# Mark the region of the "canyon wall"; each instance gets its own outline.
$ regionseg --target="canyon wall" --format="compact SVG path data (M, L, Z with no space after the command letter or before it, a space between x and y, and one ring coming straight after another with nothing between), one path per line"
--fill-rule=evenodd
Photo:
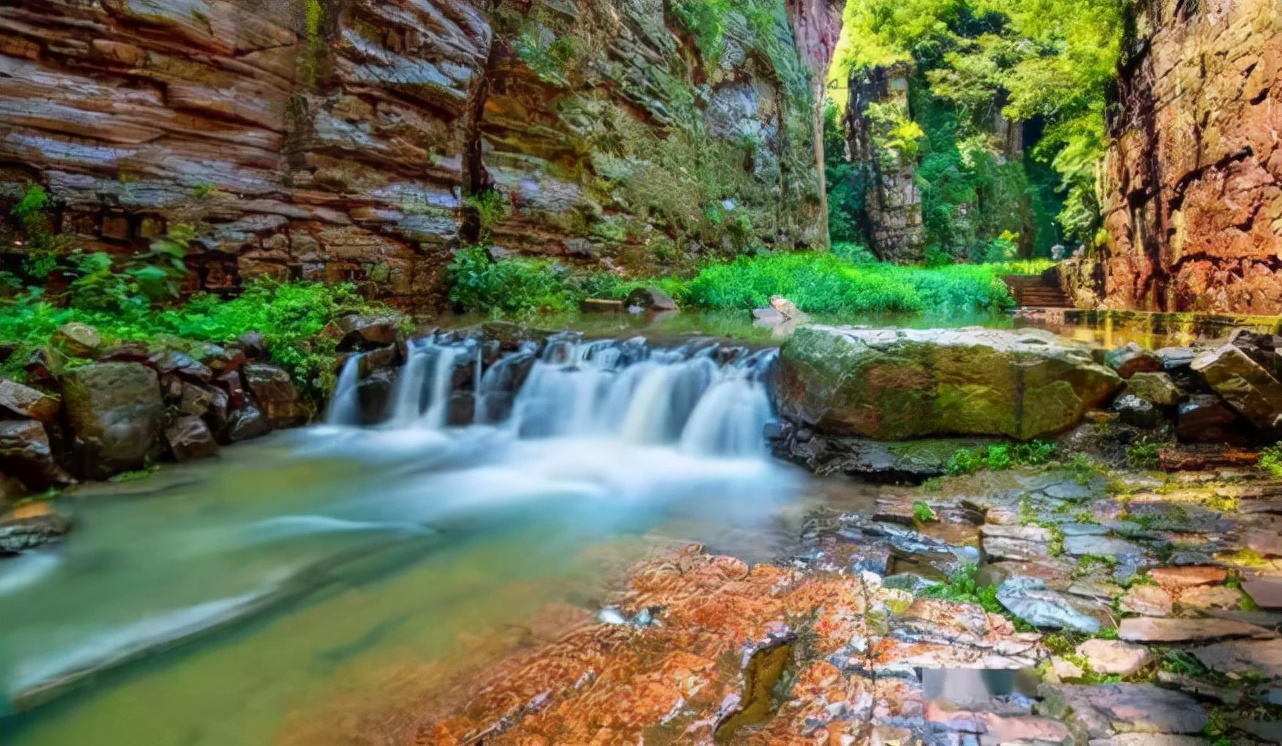
M1115 141L1106 163L1103 193L1108 245L1066 263L1061 276L1067 292L1083 307L1244 313L1274 315L1282 313L1282 77L1282 9L1277 0L1141 0L1121 72L1118 99L1111 124Z
M16 0L0 5L0 205L5 219L29 183L41 184L53 198L48 222L66 246L127 256L180 222L194 228L198 250L189 257L190 288L233 293L248 277L269 276L356 282L369 294L417 311L442 308L444 272L452 251L485 236L500 250L634 272L660 271L708 255L730 255L755 244L788 249L824 243L813 121L812 67L832 54L832 3L752 0L731 11L679 0ZM0 229L0 250L11 265L22 252L21 235L9 224Z

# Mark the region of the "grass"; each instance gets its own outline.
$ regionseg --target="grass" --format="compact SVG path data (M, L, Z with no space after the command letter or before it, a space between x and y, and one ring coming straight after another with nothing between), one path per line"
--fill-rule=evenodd
M329 363L339 339L327 329L336 318L350 312L367 312L379 310L363 299L352 285L328 285L300 282L281 283L259 282L248 285L240 297L230 300L208 295L197 295L184 304L159 308L143 303L121 305L113 310L91 310L76 306L66 307L35 294L26 294L0 308L0 342L16 344L18 349L0 371L5 377L22 378L22 366L32 350L45 346L52 334L66 323L77 322L93 326L108 344L130 341L184 350L204 341L219 344L231 343L248 330L263 333L273 361L289 371L304 394L324 393L333 373Z
M950 266L930 269L869 262L862 253L848 249L838 254L795 253L742 256L732 262L708 264L692 278L668 277L627 280L606 271L578 271L549 259L511 258L492 260L483 245L459 250L449 267L452 302L463 310L499 316L521 316L572 311L587 297L624 297L639 285L657 285L684 306L712 310L747 310L767 306L771 297L779 294L793 301L803 311L817 314L946 311L965 312L1002 310L1013 306L1013 300L1001 276L1044 270L1043 263L1029 262Z

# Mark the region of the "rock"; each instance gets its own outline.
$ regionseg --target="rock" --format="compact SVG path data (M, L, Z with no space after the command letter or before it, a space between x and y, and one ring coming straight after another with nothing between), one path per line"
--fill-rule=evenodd
M1051 671L1056 679L1060 682L1074 682L1083 680L1086 676L1085 670L1076 664L1062 657L1056 656L1051 658Z
M247 358L254 360L259 360L263 359L267 356L268 346L265 336L261 333L256 331L249 331L240 335L237 339L237 345Z
M1097 619L1081 612L1062 594L1047 589L1044 582L1029 578L1009 578L998 588L997 599L1006 609L1019 618L1038 628L1071 629L1092 634L1099 633L1100 624Z
M228 417L226 428L226 439L231 442L239 442L264 436L271 431L271 426L260 410L253 406L246 406L245 408L233 411Z
M98 363L66 371L62 378L64 408L79 453L77 458L81 474L100 479L122 471L142 468L160 434L164 409L156 371L138 363Z
M298 393L289 374L280 368L265 364L255 363L243 366L240 372L245 384L253 394L258 407L272 429L283 429L298 425L302 417L298 402Z
M1120 601L1120 608L1123 612L1155 617L1167 617L1173 612L1173 600L1170 593L1159 586L1143 585L1137 585L1130 588Z
M580 310L585 313L600 314L611 314L622 313L627 310L624 301L613 299L588 298L583 300L580 306Z
M214 378L212 369L188 355L170 350L151 355L148 361L151 367L157 370L162 376L174 374L186 380L201 383L208 383Z
M1185 397L1168 374L1164 372L1138 372L1128 379L1126 389L1127 393L1158 407L1176 407Z
M1240 444L1245 443L1246 439L1242 432L1246 424L1236 412L1217 395L1194 395L1187 401L1179 405L1178 412L1176 433L1179 440L1186 443L1229 443Z
M1276 580L1261 580L1244 581L1242 588L1261 609L1282 609L1282 581Z
M57 540L71 529L71 520L67 515L54 511L48 503L39 502L17 508L0 517L0 555L21 553Z
M1177 597L1177 601L1180 606L1201 610L1217 608L1222 609L1238 609L1242 598L1242 592L1225 586L1198 586L1182 590Z
M1162 470L1168 472L1193 471L1213 471L1226 468L1238 468L1254 466L1259 462L1259 452L1221 444L1166 445L1160 449L1159 460Z
M1073 685L1043 688L1046 700L1042 710L1053 717L1063 719L1072 716L1092 739L1101 739L1127 733L1160 734L1180 734L1199 733L1210 720L1199 704L1187 695L1148 684L1129 684L1123 683L1092 686Z
M1092 671L1098 674L1128 676L1134 674L1146 666L1151 658L1146 648L1116 640L1092 639L1083 643L1076 648L1076 653L1086 659Z
M29 491L40 491L52 486L70 484L73 480L59 467L54 458L45 427L39 421L27 420L23 421L0 421L0 470L22 482Z
M980 528L981 548L989 559L1006 559L1023 561L1048 558L1051 535L1049 530L1041 527L1012 525L1008 526L985 525Z
M812 325L800 328L782 349L775 386L780 414L796 422L822 431L890 440L957 434L1005 436L1023 440L1054 435L1075 425L1086 411L1109 399L1122 384L1113 372L1093 362L1088 349L1046 332L986 330L869 330Z
M1099 535L1090 534L1086 535L1067 535L1064 540L1064 550L1066 554L1077 557L1089 555L1111 557L1123 564L1136 565L1141 563L1145 555L1142 549L1129 541L1114 537Z
M245 354L242 350L234 348L229 349L212 343L203 343L192 349L191 355L202 364L208 367L217 378L238 370L246 360Z
M1222 674L1238 676L1254 675L1277 681L1282 681L1282 638L1262 641L1250 640L1237 640L1194 648L1192 652L1209 670Z
M779 455L801 464L820 475L843 474L883 482L920 482L926 479L946 474L948 461L958 450L986 447L993 441L985 439L927 439L899 442L876 441L864 438L836 436L816 436L812 433L804 441L799 437L793 437Z
M635 289L628 296L625 302L627 309L630 313L665 312L680 310L678 306L672 298L661 289L653 286L647 286Z
M102 338L93 327L81 323L74 322L63 325L52 337L50 343L55 350L69 357L78 358L91 358L96 356L103 346Z
M753 310L752 314L755 326L763 328L772 328L784 324L787 320L784 315L774 308L767 307Z
M1282 422L1282 383L1235 345L1227 344L1216 349L1202 353L1192 363L1192 369L1201 374L1209 386L1231 406L1259 428L1276 429Z
M398 340L398 330L403 320L399 317L380 315L359 314L347 316L340 320L339 327L343 336L337 347L337 352L364 351L395 345Z
M1182 567L1159 567L1149 570L1148 576L1162 587L1170 589L1179 589L1202 585L1210 585L1223 583L1227 578L1227 570L1221 567L1203 566L1186 566Z
M1282 722L1274 720L1260 720L1238 719L1233 721L1233 727L1259 739L1264 743L1277 744L1282 743Z
M215 392L200 385L189 383L181 383L181 393L179 398L178 409L182 414L197 416L204 416L211 408L215 399Z
M1155 354L1132 342L1122 347L1116 348L1106 353L1104 359L1104 364L1116 371L1124 379L1131 379L1136 373L1161 371L1163 367L1161 359Z
M1247 531L1245 535L1245 542L1248 549L1266 558L1282 557L1282 536L1277 527Z
M51 422L55 420L61 407L61 403L58 397L6 379L0 379L0 409L18 417L32 419L44 422Z
M1132 394L1127 394L1117 398L1113 405L1114 410L1118 412L1123 423L1143 429L1153 429L1163 422L1165 416L1155 405Z
M1165 618L1138 617L1122 619L1118 629L1119 638L1126 641L1149 643L1168 643L1205 641L1232 638L1267 638L1276 636L1270 630L1248 623L1224 619Z
M1145 733L1136 733L1120 733L1108 739L1094 739L1089 742L1089 746L1209 746L1209 741L1199 736Z
M165 431L165 438L175 459L181 462L218 456L218 446L207 424L199 416L189 415L177 419Z

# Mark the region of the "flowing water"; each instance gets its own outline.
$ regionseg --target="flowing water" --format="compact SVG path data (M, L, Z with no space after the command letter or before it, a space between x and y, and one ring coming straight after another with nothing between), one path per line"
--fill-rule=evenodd
M395 386L389 420L381 426L357 428L356 361L343 370L326 424L229 450L218 466L174 466L145 481L92 490L71 505L78 527L63 545L0 563L0 608L4 608L0 655L0 743L17 746L226 746L276 743L290 717L347 692L397 690L378 678L391 665L435 660L459 651L462 641L521 624L552 601L600 612L608 579L658 545L693 541L758 562L774 558L793 541L811 483L764 455L763 429L772 416L763 381L775 353L706 344L654 348L643 340L586 342L563 334L542 347L513 352L471 380L472 407L482 425L449 428L452 382L480 352L477 343L428 340L415 344Z

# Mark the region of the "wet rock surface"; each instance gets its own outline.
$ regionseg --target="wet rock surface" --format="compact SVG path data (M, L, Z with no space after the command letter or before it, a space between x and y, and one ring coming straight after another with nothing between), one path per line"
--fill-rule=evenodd
M1282 485L1258 471L1215 474L1184 472L1160 476L1100 466L1108 478L1055 466L934 479L918 487L882 486L866 514L816 510L805 522L795 552L755 567L692 547L634 566L600 613L586 609L554 639L511 652L392 715L367 715L361 722L395 723L389 742L520 744L600 743L745 744L1061 744L1065 746L1190 746L1227 738L1234 744L1263 746L1282 715L1269 693L1282 687L1282 616L1254 610L1238 585L1282 583L1282 559L1243 553L1253 523L1282 516ZM924 523L912 514L917 504L928 504L936 519ZM1014 551L992 551L1004 542L1029 544ZM1073 539L1090 542L1070 551Z
M796 423L828 432L889 440L959 434L1004 436L1023 440L1053 436L1076 425L1087 411L1109 400L1123 384L1117 373L1092 361L1090 349L1041 331L1012 332L993 330L876 330L809 325L799 330L781 350L777 402L782 415Z

